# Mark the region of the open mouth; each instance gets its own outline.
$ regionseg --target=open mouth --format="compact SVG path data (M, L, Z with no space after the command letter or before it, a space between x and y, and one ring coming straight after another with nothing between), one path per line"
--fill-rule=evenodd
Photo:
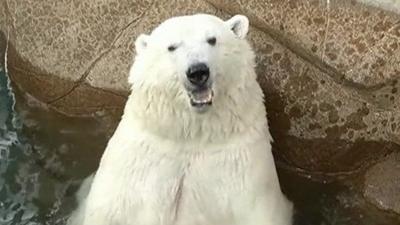
M196 90L189 93L190 103L193 107L200 108L212 105L212 100L214 95L212 90L210 89L212 88L207 88L200 90Z

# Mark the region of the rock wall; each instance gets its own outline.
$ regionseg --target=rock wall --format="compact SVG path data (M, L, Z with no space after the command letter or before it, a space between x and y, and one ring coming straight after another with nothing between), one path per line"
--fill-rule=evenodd
M309 0L195 0L151 1L118 0L64 1L3 0L0 15L5 14L0 20L0 31L10 30L9 68L12 79L19 88L56 110L71 115L85 115L103 112L120 115L128 93L127 77L134 53L133 46L135 37L140 33L150 31L160 22L168 17L199 12L211 13L224 18L237 13L248 15L252 26L249 38L257 53L257 70L260 83L266 95L266 104L276 155L287 167L296 169L300 174L309 175L318 180L332 180L363 174L371 166L384 159L388 153L400 152L400 33L400 15L365 5L353 0L333 0L329 1ZM374 196L373 192L366 190L366 196Z
M3 65L5 62L5 55L4 55L6 48L6 37L1 31L0 33L0 67L3 67Z
M6 37L3 32L5 30L6 18L5 11L5 7L2 6L5 4L0 2L0 67L3 65L4 61L4 54L6 43Z

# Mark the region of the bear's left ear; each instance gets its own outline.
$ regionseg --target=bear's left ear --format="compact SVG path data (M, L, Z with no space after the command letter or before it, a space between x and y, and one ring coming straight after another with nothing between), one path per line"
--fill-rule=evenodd
M137 38L135 42L135 45L136 53L139 54L145 50L147 48L149 39L149 35L144 34L140 34Z
M249 21L247 17L243 15L236 15L224 22L226 23L229 28L238 38L243 39L245 38L248 32L249 26Z

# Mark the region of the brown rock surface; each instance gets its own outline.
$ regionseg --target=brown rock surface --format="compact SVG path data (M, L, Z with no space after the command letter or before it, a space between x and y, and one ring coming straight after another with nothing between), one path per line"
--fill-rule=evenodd
M279 154L294 165L310 172L322 171L332 173L333 176L347 174L357 171L370 163L372 159L395 149L400 149L395 143L399 143L394 137L398 134L397 125L399 118L395 111L383 111L367 101L353 89L344 87L336 82L326 73L298 57L289 50L261 32L253 31L250 38L259 45L258 70L259 80L266 94L266 101L271 129Z
M364 197L372 203L382 209L391 211L400 214L400 152L394 153L385 158L382 162L380 162L369 169L365 175L364 190Z
M5 1L1 1L0 4L0 29L1 31L5 30L6 20L5 4Z
M0 67L2 67L4 63L4 55L6 47L6 38L4 34L0 31Z
M2 66L4 62L4 53L6 45L6 37L3 32L5 29L6 20L4 3L2 2L0 2L0 66Z

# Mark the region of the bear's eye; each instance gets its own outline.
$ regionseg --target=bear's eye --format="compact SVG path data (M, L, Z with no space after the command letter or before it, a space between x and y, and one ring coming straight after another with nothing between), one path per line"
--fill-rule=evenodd
M172 45L168 46L168 51L171 52L175 51L177 48L177 46L175 45Z
M216 44L216 38L215 37L211 37L207 39L207 43L213 46Z

